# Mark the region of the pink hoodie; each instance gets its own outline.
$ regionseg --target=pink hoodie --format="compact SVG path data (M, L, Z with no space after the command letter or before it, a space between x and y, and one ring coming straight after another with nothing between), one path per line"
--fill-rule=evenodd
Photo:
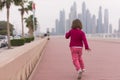
M70 36L70 45L68 46L73 47L74 46L83 47L83 42L85 46L85 49L89 49L89 48L86 38L85 34L82 30L78 29L72 29L68 32L67 32L65 36L67 40Z

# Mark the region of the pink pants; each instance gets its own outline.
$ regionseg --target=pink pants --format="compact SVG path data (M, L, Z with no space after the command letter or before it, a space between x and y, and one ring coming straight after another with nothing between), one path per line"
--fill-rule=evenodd
M84 63L82 59L82 48L77 48L71 47L70 49L71 51L73 63L77 71L80 70L84 69Z

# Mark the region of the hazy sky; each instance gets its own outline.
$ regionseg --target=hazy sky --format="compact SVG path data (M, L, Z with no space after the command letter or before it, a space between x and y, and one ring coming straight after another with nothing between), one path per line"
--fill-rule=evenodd
M109 11L109 21L113 26L114 28L118 28L118 21L120 18L120 1L118 0L34 0L34 1L36 5L36 13L35 13L37 18L38 18L40 29L41 27L41 31L45 31L47 27L50 28L55 26L55 19L59 18L59 14L60 10L65 10L66 17L68 20L68 15L70 11L70 7L72 6L74 1L76 2L77 6L77 13L81 13L82 7L83 6L81 6L84 1L86 3L86 7L89 9L91 14L96 14L94 15L98 16L98 10L101 5L102 7L102 12L104 17L104 9L108 9ZM19 30L21 30L21 21L20 14L15 6L12 6L11 9L10 19L11 23L13 23L14 24L16 29ZM6 20L5 14L6 10L1 11L3 12L0 11L0 20L4 20L4 19ZM26 31L27 33L27 29L25 29Z
M120 1L118 0L34 0L36 4L36 16L40 17L39 18L39 20L41 28L44 27L54 27L55 25L55 19L58 18L59 18L59 14L60 10L63 10L64 9L66 13L66 18L68 18L68 15L70 11L70 7L72 6L74 1L76 2L77 6L77 12L80 13L81 13L82 6L81 6L84 1L86 3L86 7L90 10L90 13L95 14L97 17L98 15L98 10L100 6L102 6L103 16L104 14L104 9L108 9L109 11L109 15L110 23L114 25L113 26L114 28L118 28L118 20L120 17Z

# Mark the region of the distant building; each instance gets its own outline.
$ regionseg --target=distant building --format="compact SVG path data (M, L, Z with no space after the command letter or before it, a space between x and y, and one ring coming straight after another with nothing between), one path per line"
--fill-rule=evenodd
M118 31L120 34L120 20L119 18L118 25Z
M82 17L83 29L86 33L87 32L87 28L86 21L86 6L85 2L83 2L82 7Z
M92 28L93 28L92 24L92 20L91 15L88 9L86 12L86 33L90 34L91 32L92 34Z
M104 18L102 14L102 9L101 5L99 8L98 17L98 19L96 15L92 15L89 10L89 9L86 8L86 5L84 1L82 4L82 13L77 13L77 7L76 2L74 2L70 9L70 12L67 20L65 17L65 12L64 10L60 11L60 15L58 20L57 18L55 24L56 32L57 35L62 35L66 32L71 29L71 25L73 20L78 18L79 19L81 20L83 27L83 31L86 33L90 34L103 33L112 33L112 26L113 25L109 24L109 14L108 9L105 9L104 12ZM119 30L118 30L120 33L120 19L119 22Z
M56 34L59 35L63 35L65 32L65 21L66 23L65 18L65 11L64 10L60 11L59 20L57 18L55 24L56 30Z
M59 27L60 29L59 24L59 22L57 18L55 24L56 28L56 32L55 32L58 36L59 32Z
M112 24L109 25L108 33L112 33Z
M69 31L71 29L70 20L68 18L66 21L66 27L65 32Z
M96 20L97 22L96 17L94 14L92 17L92 21L91 19L92 23L91 21L92 30L92 34L95 34L96 33L97 25Z
M77 11L76 6L77 6L75 2L73 2L75 3L71 6L69 16L69 25L71 25L73 20L77 18Z
M52 28L51 31L51 35L56 35L55 32L56 34L55 29L56 28Z
M103 33L103 29L102 20L102 7L99 7L99 10L97 23L97 33Z
M108 33L109 21L109 14L107 9L105 9L104 16L104 22L103 31L104 33Z
M79 13L78 16L78 18L81 22L82 20L82 14Z

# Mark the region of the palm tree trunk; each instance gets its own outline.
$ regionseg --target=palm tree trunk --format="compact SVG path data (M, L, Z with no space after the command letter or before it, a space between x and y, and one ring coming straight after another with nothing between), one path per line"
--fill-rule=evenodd
M22 27L22 38L24 38L24 28L23 19L23 15L21 13L21 17Z
M7 31L8 43L8 49L12 48L11 47L10 38L10 32L9 19L9 8L7 8Z
M30 37L33 37L34 36L33 32L34 32L32 28L29 27L29 32L28 32Z

